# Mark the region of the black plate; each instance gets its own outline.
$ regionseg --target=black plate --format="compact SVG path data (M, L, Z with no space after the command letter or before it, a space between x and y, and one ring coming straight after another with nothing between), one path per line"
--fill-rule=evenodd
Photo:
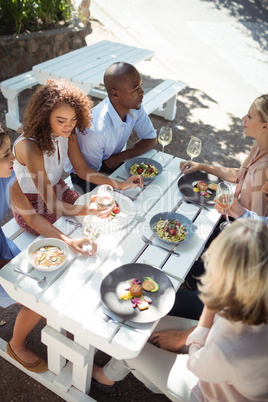
M216 191L212 191L212 195L211 198L206 198L198 193L193 191L192 183L195 181L201 180L208 184L211 182L217 184L223 181L223 180L214 175L204 172L198 171L181 176L178 181L178 185L179 189L186 199L194 203L195 202L202 205L214 205L214 199L216 195Z
M192 238L195 232L195 227L191 220L183 215L178 213L172 212L162 212L164 213L159 213L152 217L149 223L150 227L150 228L159 240L167 244L172 245L176 245L184 243ZM169 219L178 221L185 227L186 231L186 238L183 240L179 242L171 242L158 237L156 230L154 229L155 225L159 222L160 219L165 220Z
M106 307L122 319L140 323L145 323L155 321L166 315L171 309L175 300L175 290L169 278L160 270L146 264L130 263L117 268L105 277L102 282L100 291L102 301ZM152 300L152 302L147 310L141 311L136 306L135 310L131 301L119 300L119 296L126 292L124 289L124 285L127 280L134 278L143 281L145 277L149 277L156 281L159 285L159 290L155 293L143 291L144 295L148 295Z

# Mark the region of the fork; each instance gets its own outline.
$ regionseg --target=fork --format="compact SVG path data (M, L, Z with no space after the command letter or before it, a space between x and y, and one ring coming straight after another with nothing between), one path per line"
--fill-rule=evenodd
M148 261L144 260L143 261L144 263L148 265L150 265L155 268L160 270L167 275L177 280L181 283L184 283L184 280L181 278L157 266L149 263Z
M127 324L122 321L119 321L114 319L106 313L103 310L103 315L102 319L109 324L112 323L114 323L120 325L120 329L123 325L124 326L131 328L131 329L136 331L139 332L135 327L131 327L133 326Z
M143 235L141 237L144 242L148 245L151 245L162 249L169 253L178 257L181 255L173 250L166 249L166 248L162 246L152 242L152 241L148 239Z

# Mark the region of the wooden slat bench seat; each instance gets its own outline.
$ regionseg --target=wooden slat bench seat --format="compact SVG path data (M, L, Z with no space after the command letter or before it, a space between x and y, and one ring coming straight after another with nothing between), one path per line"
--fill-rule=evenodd
M1 82L1 90L4 96L7 100L8 112L5 117L6 121L6 126L11 129L16 131L20 127L21 123L20 124L19 108L18 97L20 92L38 84L38 82L34 75L32 71L29 71L22 74L6 80Z

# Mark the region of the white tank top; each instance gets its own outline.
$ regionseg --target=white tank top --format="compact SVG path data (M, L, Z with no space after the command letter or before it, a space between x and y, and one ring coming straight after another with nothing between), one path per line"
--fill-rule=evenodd
M60 180L62 176L63 170L67 155L68 147L68 138L60 137L55 137L55 145L56 151L50 156L43 154L45 170L50 181L52 186L56 185ZM34 183L26 166L22 165L15 158L14 164L14 168L15 174L22 191L25 193L37 194L39 192ZM15 147L17 143L27 138L21 137L15 141L14 146L14 154L16 155L15 151ZM28 139L35 141L34 137Z

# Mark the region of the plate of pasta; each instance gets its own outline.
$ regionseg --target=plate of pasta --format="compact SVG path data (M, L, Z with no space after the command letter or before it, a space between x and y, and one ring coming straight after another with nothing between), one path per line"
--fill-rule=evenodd
M157 177L161 174L163 170L162 165L158 162L152 159L143 157L138 157L130 159L125 163L125 168L129 175L140 175L142 176L144 180L151 180Z
M194 236L195 231L195 227L190 219L181 214L173 212L162 212L152 217L149 224L152 231L159 239L165 243L174 245L188 241Z

